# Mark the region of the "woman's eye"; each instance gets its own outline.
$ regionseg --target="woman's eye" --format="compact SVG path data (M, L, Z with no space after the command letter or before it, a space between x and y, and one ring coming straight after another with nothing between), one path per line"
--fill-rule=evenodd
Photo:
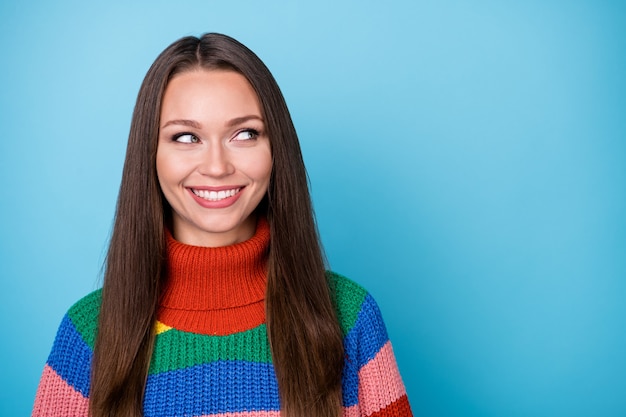
M235 140L239 140L243 141L248 140L252 140L256 139L259 135L259 134L256 130L252 129L247 129L237 133L234 139Z
M181 133L183 134L179 134L174 137L174 141L181 143L198 143L200 139L196 136L190 133Z

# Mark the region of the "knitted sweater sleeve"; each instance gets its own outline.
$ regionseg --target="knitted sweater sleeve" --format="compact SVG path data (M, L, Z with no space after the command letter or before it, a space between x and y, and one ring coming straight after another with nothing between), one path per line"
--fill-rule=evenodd
M50 354L44 368L35 399L32 417L87 417L91 362L99 304L100 292L95 292L80 301L72 307L64 317L60 325Z
M368 294L365 298L352 334L348 334L347 339L353 336L355 340L349 340L355 347L356 357L352 358L348 357L348 360L356 360L359 366L358 375L358 403L361 416L374 417L401 417L412 416L404 384L401 378L392 347L379 309L374 299Z
M344 277L331 273L329 281L336 298L338 317L345 334L344 338L345 362L343 377L343 393L344 417L408 417L412 415L406 392L380 310L373 297L361 287Z

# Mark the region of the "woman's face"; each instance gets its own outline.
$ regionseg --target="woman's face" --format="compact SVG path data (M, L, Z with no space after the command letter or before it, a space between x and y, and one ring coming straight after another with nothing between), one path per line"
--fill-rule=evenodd
M177 74L168 84L162 102L156 162L157 174L162 192L172 208L174 237L179 241L191 245L212 247L223 246L244 241L253 236L256 225L256 219L253 213L267 191L272 167L272 157L268 138L257 95L245 77L238 73L226 70L194 70Z

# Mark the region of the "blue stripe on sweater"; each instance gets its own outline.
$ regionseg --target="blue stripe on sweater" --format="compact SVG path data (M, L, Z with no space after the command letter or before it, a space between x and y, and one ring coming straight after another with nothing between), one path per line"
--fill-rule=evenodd
M343 373L343 384L342 388L343 398L343 405L347 407L354 405L358 403L358 371L375 356L389 339L379 308L372 296L368 294L364 300L356 320L355 324L348 334L344 337L344 345L346 357Z
M68 315L63 318L58 331L52 349L47 362L50 367L64 380L77 391L81 393L84 397L88 397L89 393L90 379L90 368L92 351L84 341L72 322Z
M202 415L233 412L264 410L279 410L280 406L277 382L272 364L250 362L238 360L234 361L219 361L193 366L188 368L149 375L144 400L144 413L145 417Z

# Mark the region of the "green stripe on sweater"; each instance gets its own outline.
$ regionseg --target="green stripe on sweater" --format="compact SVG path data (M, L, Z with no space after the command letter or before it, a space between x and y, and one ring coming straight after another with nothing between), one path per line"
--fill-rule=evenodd
M271 362L271 355L266 333L266 325L261 325L253 329L247 331L225 336L217 336L203 335L172 329L157 335L149 373L154 374L208 363L220 360L240 360L267 363Z
M102 290L100 289L87 295L72 306L68 312L68 316L87 345L93 350L94 347L101 302L101 296Z
M211 336L182 332L174 329L158 335L150 373L157 373L169 370L217 360L242 360L258 362L271 362L271 355L266 337L266 326L262 325L254 329L244 332L226 336ZM360 286L347 278L333 272L328 271L326 275L333 299L342 299L342 305L337 307L337 314L344 336L352 329L357 319L362 304L367 292ZM68 312L69 317L86 344L92 349L94 348L102 292L101 288L89 294L72 306ZM160 357L165 356L161 350L174 348L179 350L175 356L189 359L181 359L176 363L164 364ZM248 346L257 346L258 351L251 351ZM188 350L189 354L182 350Z
M339 274L329 271L326 274L333 300L341 300L341 306L335 306L337 312L338 320L342 329L344 336L354 327L356 321L362 305L367 293L364 288L347 278Z

